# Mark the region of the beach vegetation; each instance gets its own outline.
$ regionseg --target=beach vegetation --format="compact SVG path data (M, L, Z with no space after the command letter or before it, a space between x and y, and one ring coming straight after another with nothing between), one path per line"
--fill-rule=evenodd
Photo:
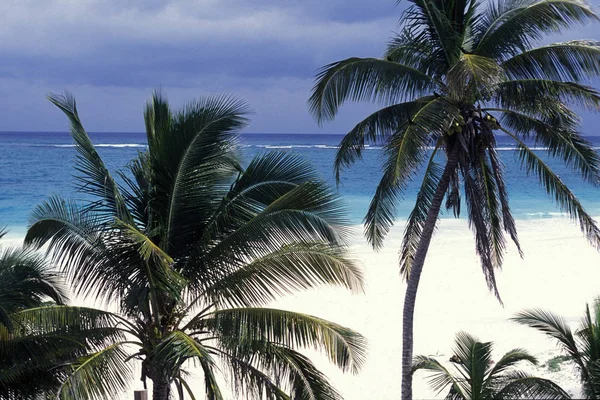
M530 375L519 369L517 365L527 363L537 366L538 360L524 349L516 348L507 352L495 363L492 358L493 342L481 342L473 336L464 332L456 334L454 354L447 364L435 358L420 356L415 357L412 368L413 373L422 370L429 372L429 382L432 389L439 393L447 393L445 399L462 400L481 399L479 400L506 399L567 399L571 397L559 386L550 380Z
M548 369L548 371L553 372L557 372L561 370L560 365L565 362L572 360L572 357L567 355L559 355L549 359L545 365Z
M38 400L54 398L61 383L70 372L70 364L82 359L108 343L120 339L121 335L112 326L117 323L108 313L92 309L67 305L67 290L62 278L54 269L45 257L30 250L15 246L0 248L0 399L9 400L29 399ZM0 230L0 239L5 233Z
M360 292L364 288L361 270L346 252L350 232L345 210L337 194L320 179L311 165L292 153L270 152L256 156L244 167L240 164L237 132L247 124L248 107L244 102L228 96L211 96L187 104L179 111L172 110L164 96L156 92L146 105L144 116L148 147L122 171L110 173L83 126L72 95L50 95L48 99L68 116L77 154L75 169L78 191L85 198L78 203L59 197L51 197L35 209L24 241L35 249L46 246L53 262L65 273L76 294L117 307L115 326L128 340L114 341L75 365L60 387L60 394L74 393L77 400L111 398L126 389L132 377L132 360L140 360L143 385L152 380L153 400L165 400L176 394L181 399L203 396L190 388L190 369L197 366L202 372L206 400L229 398L220 388L224 376L236 397L264 399L341 399L341 395L308 357L302 353L302 349L320 350L339 369L356 373L366 361L366 341L360 334L344 326L307 314L270 308L270 303L284 295L325 285L334 285Z
M596 399L600 397L600 298L596 298L591 305L587 304L578 329L573 331L567 321L562 317L551 312L539 309L527 310L519 313L512 319L518 323L534 328L556 342L558 346L564 353L563 357L572 361L579 372L579 380L582 385L583 396L588 399Z
M596 113L600 108L600 93L590 85L591 79L600 76L600 43L592 40L573 40L548 44L548 37L599 19L589 4L580 0L496 0L485 2L474 0L411 0L401 17L398 34L391 39L382 58L349 58L328 64L318 71L308 105L319 124L334 119L342 105L349 101L373 101L383 106L353 127L340 142L334 164L336 177L362 157L366 144L377 143L383 146L381 177L364 220L365 237L375 249L380 249L397 216L397 205L418 171L424 171L414 207L405 225L400 255L400 270L407 283L403 309L402 400L412 398L411 373L414 311L419 281L431 240L443 208L456 217L466 212L487 286L501 300L495 276L503 262L508 240L513 242L518 252L522 255L504 176L504 167L497 150L496 135L505 135L515 143L515 155L528 175L537 179L553 201L578 224L593 247L600 248L600 228L575 195L532 145L545 147L548 156L562 162L594 187L600 183L600 158L590 142L580 134L580 118L575 111L585 109Z

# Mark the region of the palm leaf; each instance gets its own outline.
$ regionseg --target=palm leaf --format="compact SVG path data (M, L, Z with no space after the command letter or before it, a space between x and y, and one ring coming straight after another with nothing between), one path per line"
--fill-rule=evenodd
M312 316L294 312L263 308L237 308L233 309L215 311L198 322L199 327L208 329L216 334L226 348L236 348L239 344L240 339L255 341L265 340L293 348L312 348L326 352L329 360L344 371L349 370L356 374L366 361L366 341L361 335L349 329L334 323Z
M484 388L485 379L490 369L492 350L492 342L480 342L473 336L465 332L459 332L456 336L454 351L460 362L456 363L456 367L462 373L465 378L468 377L469 391L471 398L479 398Z
M132 370L126 362L127 354L122 348L122 343L116 343L89 356L84 357L71 365L72 370L60 389L57 397L62 400L82 400L87 399L96 400L100 400L108 398L114 398L117 394L122 392L127 388L132 377Z
M538 118L521 112L503 109L488 108L484 111L495 111L503 114L501 121L503 125L524 139L532 138L538 143L546 147L549 154L553 157L559 158L574 170L580 173L585 180L594 185L600 184L600 157L594 148L592 144L571 127L574 123L569 122L569 113L563 117L559 116L552 120ZM566 123L561 124L562 120Z
M425 222L439 181L442 175L442 170L438 164L434 161L439 145L433 150L426 168L421 186L415 201L415 206L411 212L405 227L402 245L400 252L400 271L406 280L408 279L421 237Z
M262 370L268 371L269 375L274 376L276 382L282 382L290 392L289 398L301 400L342 400L341 396L331 385L325 377L306 356L288 347L260 340L261 341L246 341L246 348L238 348L235 357L242 360L254 362Z
M315 84L308 102L310 111L319 122L333 119L341 105L347 100L358 101L364 101L377 100L383 102L396 102L421 95L428 90L433 90L440 85L426 74L412 67L389 61L372 58L351 58L327 65L318 71Z
M556 102L558 100L564 103L578 106L593 111L597 110L600 105L600 93L594 88L576 83L537 79L523 79L503 82L497 85L496 92L496 98L501 107L517 111L521 111L525 110L531 113L543 113L545 107Z
M578 363L581 368L586 368L580 357L580 352L574 336L566 321L559 316L549 312L539 309L534 310L524 311L519 313L511 319L517 323L531 327L545 334L551 338L557 340L561 347Z
M100 200L93 203L89 206L109 221L116 217L127 222L131 221L131 217L121 194L118 186L95 149L79 118L75 100L72 95L67 92L63 95L50 94L46 97L70 119L72 136L76 144L76 149L78 153L76 168L82 175L76 178L79 182L79 190Z
M564 29L571 28L589 21L598 20L598 18L588 4L579 0L502 0L489 3L487 12L483 13L476 28L478 40L475 52L476 54L498 59L508 54L516 54L524 49L530 48L533 43L538 41L547 34L560 32Z
M463 54L460 58L449 71L446 78L451 97L456 99L471 98L488 98L493 87L502 81L504 77L504 72L494 59L489 58L472 54Z
M214 192L217 185L221 185L237 171L237 155L234 150L236 141L235 131L244 127L247 123L247 107L244 102L225 96L208 97L189 104L182 111L173 117L172 128L156 137L160 144L150 153L153 173L153 190L168 194L156 198L155 210L159 211L159 217L165 229L163 240L165 250L176 256L192 243L198 231L213 212L215 205Z
M571 398L568 393L555 383L547 379L529 376L527 374L517 371L512 371L507 377L511 381L499 391L494 398L501 399L521 399L526 398L537 399L541 398L550 400L553 399L559 400Z
M250 363L232 356L225 352L220 352L224 361L228 366L229 373L232 378L231 380L236 397L241 398L263 398L269 400L291 400L290 396L283 391L273 380L270 376L261 371Z
M354 291L361 291L363 287L363 278L361 272L352 260L346 259L341 251L319 243L289 245L250 262L234 272L225 276L210 286L207 290L206 296L218 305L247 306L264 305L285 294L290 294L296 291L318 287L325 284L342 286Z
M360 122L349 132L344 137L339 144L334 163L334 169L337 181L339 182L341 169L352 165L356 161L362 158L362 151L368 143L378 143L383 142L391 137L397 131L399 126L402 126L412 119L417 112L434 100L434 96L426 96L413 101L397 104L378 110Z
M411 116L411 120L407 124L403 124L387 143L384 150L384 156L383 175L377 187L365 218L365 235L369 243L376 249L383 245L383 239L393 224L396 216L396 202L402 195L407 183L413 176L426 158L427 147L443 134L459 111L442 99L436 98L423 106L418 112Z
M214 368L214 360L208 349L198 341L192 337L181 331L176 330L160 341L158 345L153 351L152 357L157 360L165 375L163 378L169 380L176 376L183 365L189 360L196 362L204 361L203 367L205 374ZM208 378L205 379L211 379L210 375Z
M512 79L543 79L561 81L581 82L600 75L600 42L594 41L574 40L569 42L555 43L522 52L503 62L502 67L508 76Z
M470 389L465 387L465 380L456 377L445 367L438 361L432 358L424 356L416 356L414 359L412 369L413 374L419 370L425 370L433 372L429 378L430 387L439 394L450 386L464 399L468 399L468 390Z
M526 168L528 173L533 172L537 175L549 195L553 196L555 201L561 209L569 213L572 218L578 220L581 229L584 233L591 244L596 247L600 247L600 230L596 225L595 221L585 210L580 202L562 181L538 156L513 134L503 129L504 132L515 140L517 144L517 151L522 163Z

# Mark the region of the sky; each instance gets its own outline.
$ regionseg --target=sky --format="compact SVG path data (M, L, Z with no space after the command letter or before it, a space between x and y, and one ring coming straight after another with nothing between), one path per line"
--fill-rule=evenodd
M309 113L306 104L316 71L323 65L352 56L379 57L396 28L404 4L396 5L394 0L48 0L1 0L0 5L0 110L0 131L65 131L68 127L65 117L44 98L47 93L69 91L76 97L80 115L88 131L143 132L142 110L153 89L159 88L175 107L207 94L226 93L245 99L253 111L252 122L245 132L276 133L345 133L376 107L371 104L349 104L343 107L335 121L319 127ZM600 39L600 23L570 32L568 38ZM596 126L600 126L600 117L585 114L583 131L592 135ZM592 0L592 5L600 13L600 0Z

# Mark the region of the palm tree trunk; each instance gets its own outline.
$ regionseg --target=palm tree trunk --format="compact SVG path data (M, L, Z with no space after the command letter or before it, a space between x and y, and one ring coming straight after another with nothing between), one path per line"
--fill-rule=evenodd
M153 380L153 395L152 400L169 400L170 394L170 382L162 379Z
M451 174L457 166L458 160L458 151L460 146L457 142L451 153L437 187L433 198L431 207L428 212L419 243L411 268L406 291L403 312L403 323L402 338L403 342L402 363L402 377L401 396L402 400L412 400L412 371L411 373L413 354L413 329L414 313L417 291L424 263L436 224L443 199L448 188Z

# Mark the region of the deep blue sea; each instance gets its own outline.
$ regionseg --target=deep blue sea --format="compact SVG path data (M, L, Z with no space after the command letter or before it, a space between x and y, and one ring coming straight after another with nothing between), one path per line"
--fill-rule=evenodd
M75 153L69 133L43 132L0 132L0 226L7 226L12 234L22 234L26 228L31 210L48 196L55 194L80 199L82 195L75 192L73 178ZM323 177L334 185L332 168L336 147L342 136L319 134L244 134L241 141L243 157L247 160L259 153L274 150L296 152L312 162ZM554 218L562 215L542 189L534 176L530 177L520 169L518 159L508 138L499 136L499 145L502 159L505 164L508 188L513 211L517 219ZM362 221L380 175L381 149L372 145L364 154L364 160L343 173L339 191L349 207L352 221L357 224ZM108 167L112 170L122 167L139 152L145 150L145 133L89 133ZM549 160L550 165L570 187L594 216L600 216L600 191L585 183L559 161ZM415 183L409 187L404 200L399 205L399 218L406 218L410 211L419 186L419 176L415 176ZM587 137L593 144L600 150L600 137Z

